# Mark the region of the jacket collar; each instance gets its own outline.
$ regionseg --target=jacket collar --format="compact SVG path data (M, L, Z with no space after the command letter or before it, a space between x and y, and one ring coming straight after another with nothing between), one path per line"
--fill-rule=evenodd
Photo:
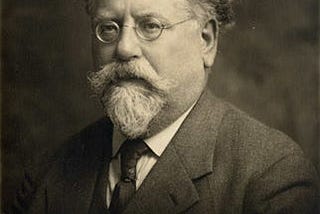
M182 125L172 142L183 165L187 171L190 178L195 179L200 177L208 173L212 172L213 166L213 157L218 130L223 116L226 109L224 104L219 99L212 95L209 90L205 90L193 110Z

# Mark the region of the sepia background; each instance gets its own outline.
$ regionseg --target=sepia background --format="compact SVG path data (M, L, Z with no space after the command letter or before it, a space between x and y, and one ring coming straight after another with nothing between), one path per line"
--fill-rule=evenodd
M53 1L41 0L2 0L2 7L2 166L2 183L3 205L13 197L15 189L23 177L24 171L31 169L41 169L42 164L51 153L67 138L98 118L102 116L102 111L95 101L89 97L89 91L86 84L86 74L91 68L90 25L89 20L78 0L57 0ZM259 120L284 132L300 144L308 157L312 160L319 170L319 77L319 0L267 0L263 1L251 0L234 0L236 23L233 28L220 34L219 52L208 86L219 96L229 101Z

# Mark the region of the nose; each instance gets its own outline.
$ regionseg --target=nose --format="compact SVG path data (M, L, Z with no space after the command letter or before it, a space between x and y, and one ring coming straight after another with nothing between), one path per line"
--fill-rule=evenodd
M125 61L129 61L133 59L139 58L141 55L141 50L139 45L139 41L135 32L134 28L133 28L129 26L124 26L123 25L121 34L117 44L115 56L117 59Z

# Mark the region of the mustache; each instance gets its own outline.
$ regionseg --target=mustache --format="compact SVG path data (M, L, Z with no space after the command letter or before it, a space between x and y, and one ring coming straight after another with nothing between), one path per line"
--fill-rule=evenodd
M159 76L155 69L153 68L147 60L143 59L137 59L132 61L124 62L119 62L115 61L102 66L101 65L101 69L95 72L89 72L87 76L89 84L96 95L101 96L104 94L104 91L112 86L119 84L121 81L130 80L137 80L142 82L150 89L158 92L163 93L169 89L174 86L173 82L163 78Z

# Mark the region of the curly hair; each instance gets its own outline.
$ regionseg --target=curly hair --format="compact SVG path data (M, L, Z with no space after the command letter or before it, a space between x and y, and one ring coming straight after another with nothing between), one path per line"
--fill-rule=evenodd
M234 22L234 14L232 8L232 0L187 0L187 3L188 1L190 5L189 7L191 11L198 19L202 23L213 18L215 18L219 24L220 27L232 25Z
M232 8L232 0L186 0L189 4L189 8L188 8L193 15L198 18L200 22L204 22L210 19L215 18L218 22L220 27L232 25L234 22L234 14ZM92 13L94 9L94 0L84 0L88 14L92 14Z

